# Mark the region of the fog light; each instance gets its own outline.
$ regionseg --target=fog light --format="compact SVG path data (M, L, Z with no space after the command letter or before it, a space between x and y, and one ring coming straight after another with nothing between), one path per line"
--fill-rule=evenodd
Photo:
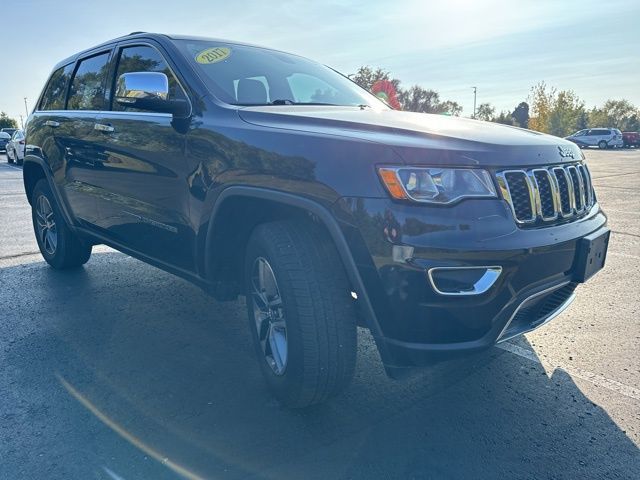
M428 278L435 292L441 295L463 296L466 295L479 295L488 291L495 283L501 274L502 268L498 266L483 266L479 267L435 267L428 270Z

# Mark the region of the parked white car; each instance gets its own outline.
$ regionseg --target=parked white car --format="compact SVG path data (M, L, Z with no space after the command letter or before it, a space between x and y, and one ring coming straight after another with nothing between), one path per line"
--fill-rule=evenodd
M582 148L596 146L602 149L618 147L621 148L624 144L622 133L619 129L611 128L594 128L581 130L565 138L575 143Z
M23 164L25 153L25 136L23 130L16 130L13 134L11 138L6 145L6 152L8 163L14 163L14 161L19 165Z

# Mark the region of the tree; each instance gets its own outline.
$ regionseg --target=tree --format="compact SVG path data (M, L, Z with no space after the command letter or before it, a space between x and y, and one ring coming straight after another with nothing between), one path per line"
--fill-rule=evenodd
M396 91L400 92L400 81L397 79L391 78L389 72L383 69L379 68L374 69L369 66L362 66L357 70L356 74L350 75L351 80L369 92L375 83L380 80L390 81L393 85Z
M518 126L522 128L529 128L529 105L525 102L521 102L514 110L511 115L515 121Z
M623 131L636 131L640 129L640 111L633 106L628 100L613 100L611 99L606 101L604 105L600 108L595 107L588 113L590 127L610 127L617 128Z
M577 130L586 123L584 103L572 90L565 90L559 91L553 87L548 87L544 82L540 82L532 88L530 96L533 114L529 121L529 128L554 135L563 137Z
M515 123L514 119L509 111L501 111L500 114L492 119L493 122L502 124L507 125L513 126L516 124Z
M579 123L582 119L582 114L585 110L583 100L582 102L572 90L560 91L554 99L548 119L548 132L557 136L564 137L576 131L578 128Z
M542 132L549 133L549 120L556 96L556 89L547 87L546 82L540 82L531 89L530 97L533 116L529 120L529 128Z
M437 110L440 103L440 99L439 95L436 91L425 89L417 85L414 85L407 90L401 90L399 93L399 99L404 111L405 110L424 113L441 113Z
M475 118L480 120L487 121L492 121L495 115L495 108L489 103L482 103L477 107Z
M0 112L0 128L18 128L18 125L15 119L11 118L4 112Z
M439 104L436 109L438 113L445 114L453 116L458 116L462 113L463 107L455 101L448 100Z

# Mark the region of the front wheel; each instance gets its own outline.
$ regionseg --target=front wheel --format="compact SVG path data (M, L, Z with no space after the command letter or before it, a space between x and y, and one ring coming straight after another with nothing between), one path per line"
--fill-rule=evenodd
M280 221L259 225L254 231L248 243L245 259L245 285L249 321L260 368L272 393L284 404L293 408L301 408L320 403L342 391L350 381L354 371L357 351L356 314L348 282L337 252L331 240L317 227L311 223Z
M33 192L31 201L32 207L32 221L39 249L46 262L54 268L61 269L74 268L82 265L88 261L91 254L92 246L78 236L67 226L47 181L43 179L36 183Z
M607 142L603 140L598 143L598 147L603 150L607 148L608 146Z
M10 156L10 150L7 148L5 152L7 157L7 161L9 164L13 164L14 163L14 159Z

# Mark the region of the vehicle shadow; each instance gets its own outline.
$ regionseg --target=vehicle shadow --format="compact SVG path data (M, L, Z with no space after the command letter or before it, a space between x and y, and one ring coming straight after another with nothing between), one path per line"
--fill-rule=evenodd
M477 357L436 366L400 383L386 378L370 336L361 330L357 373L352 385L340 398L306 411L288 411L271 398L260 376L249 337L243 302L217 303L194 286L119 253L95 254L85 268L70 272L56 272L41 262L0 269L2 307L0 329L3 344L0 350L0 388L7 390L0 401L1 478L380 478L634 478L640 470L639 449L603 410L586 397L566 373L557 369L549 378L540 365L496 349Z

